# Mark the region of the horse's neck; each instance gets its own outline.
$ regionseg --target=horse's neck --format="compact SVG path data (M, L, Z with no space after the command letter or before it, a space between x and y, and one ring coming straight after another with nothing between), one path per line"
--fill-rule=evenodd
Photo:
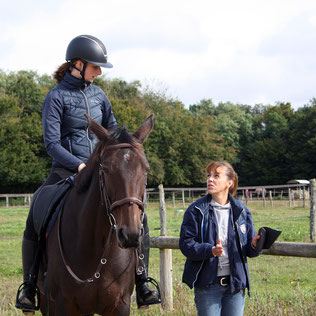
M106 213L106 209L101 200L101 195L97 179L93 177L89 187L86 191L82 192L74 188L69 196L64 214L64 223L67 223L63 230L63 234L69 237L72 242L72 246L77 247L79 244L81 249L87 256L87 252L91 255L95 253L99 254L102 249L110 229L109 221Z

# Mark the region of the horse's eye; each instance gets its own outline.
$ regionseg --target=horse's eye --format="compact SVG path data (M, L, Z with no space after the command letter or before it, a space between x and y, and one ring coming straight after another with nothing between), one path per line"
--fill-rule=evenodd
M101 165L101 168L104 173L109 173L109 169L105 166Z

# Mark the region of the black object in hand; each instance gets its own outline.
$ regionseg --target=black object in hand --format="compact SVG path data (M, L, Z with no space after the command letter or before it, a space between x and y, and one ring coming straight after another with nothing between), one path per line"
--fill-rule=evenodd
M255 248L255 250L259 252L263 249L269 249L279 236L280 235L282 231L275 230L271 228L267 227L261 227L259 230L258 234L260 235L260 239L259 239Z

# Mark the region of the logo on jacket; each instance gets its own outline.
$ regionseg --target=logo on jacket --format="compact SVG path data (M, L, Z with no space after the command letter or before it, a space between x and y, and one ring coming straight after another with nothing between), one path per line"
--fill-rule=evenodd
M241 224L243 225L240 225L240 229L243 234L247 233L246 232L246 228L245 224Z

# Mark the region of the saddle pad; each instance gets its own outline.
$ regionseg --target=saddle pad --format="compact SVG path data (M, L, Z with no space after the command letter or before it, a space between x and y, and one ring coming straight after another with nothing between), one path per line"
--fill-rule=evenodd
M50 216L67 192L71 187L73 183L73 177L69 177L60 181L55 184L43 186L38 189L35 193L31 205L31 209L33 216L34 228L39 237L45 227Z

